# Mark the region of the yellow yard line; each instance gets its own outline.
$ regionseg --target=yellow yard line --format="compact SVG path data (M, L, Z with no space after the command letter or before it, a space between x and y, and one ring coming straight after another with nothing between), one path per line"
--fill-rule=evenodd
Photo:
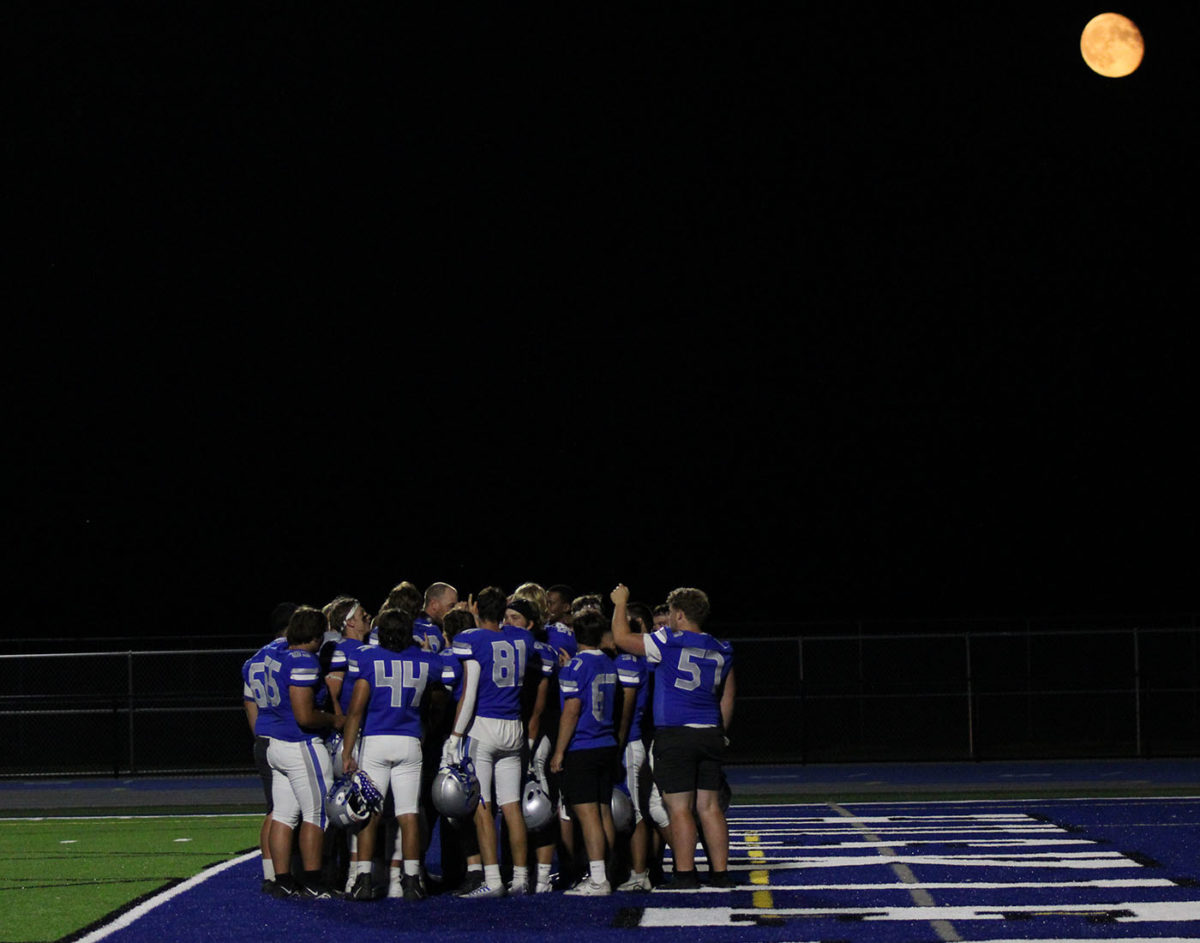
M753 907L763 909L770 909L774 907L773 897L770 891L764 887L769 884L769 871L764 869L750 871L750 884L755 885L760 885L764 888L753 891ZM760 847L749 847L747 854L753 864L756 858L760 861L766 856ZM747 832L744 838L748 845L757 846L760 838L756 832Z

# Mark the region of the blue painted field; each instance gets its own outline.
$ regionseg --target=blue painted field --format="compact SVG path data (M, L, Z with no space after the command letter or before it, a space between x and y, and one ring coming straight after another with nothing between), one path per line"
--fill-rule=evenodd
M736 806L731 810L732 867L742 883L737 889L621 894L593 901L555 895L470 902L441 897L414 904L390 899L373 903L276 901L260 894L258 857L251 857L180 889L82 938L117 943L283 939L293 943L325 943L334 938L366 943L426 940L435 928L439 940L529 940L625 939L636 926L643 941L848 941L852 943L1031 940L1200 940L1200 798L1007 800Z

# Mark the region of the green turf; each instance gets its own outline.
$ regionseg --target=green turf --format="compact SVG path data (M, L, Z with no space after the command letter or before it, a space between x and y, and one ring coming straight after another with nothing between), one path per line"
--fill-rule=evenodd
M0 819L0 940L4 943L55 940L84 927L130 902L175 880L189 878L213 864L230 859L257 845L261 817L221 817L173 816L168 818L104 818L25 821Z

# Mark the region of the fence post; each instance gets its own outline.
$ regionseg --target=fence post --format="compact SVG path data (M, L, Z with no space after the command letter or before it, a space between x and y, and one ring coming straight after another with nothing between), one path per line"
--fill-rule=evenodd
M129 748L129 775L136 775L135 749L134 686L133 659L133 651L127 651L127 701Z
M805 696L806 692L804 678L804 653L803 636L797 639L798 647L798 666L800 701L801 745L801 764L807 764L807 717Z
M112 753L113 775L114 779L120 778L120 703L119 699L114 697L112 704Z
M973 687L971 645L971 636L969 632L964 635L965 643L966 676L967 710L968 738L968 751L969 759L976 760L976 754L973 724Z
M1134 672L1135 724L1135 733L1136 755L1140 757L1145 757L1142 738L1141 696L1140 673L1140 656L1139 629L1135 626L1132 633L1133 641Z

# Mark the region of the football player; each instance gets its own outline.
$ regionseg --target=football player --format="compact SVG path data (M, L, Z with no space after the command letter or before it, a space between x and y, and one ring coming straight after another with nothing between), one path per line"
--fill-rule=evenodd
M563 584L553 584L546 591L546 620L548 625L558 623L569 627L571 623L571 602L575 597L575 592L570 586Z
M612 624L615 641L622 650L646 657L655 667L653 702L655 777L661 789L669 820L668 839L673 855L675 872L670 886L681 889L699 887L694 862L698 818L708 851L710 866L709 884L720 888L733 885L728 872L728 826L719 802L726 734L732 719L735 689L732 646L701 630L709 612L708 598L700 589L679 588L668 594L668 624L649 635L632 634L628 619L629 588L619 584L610 594L614 607Z
M426 589L423 598L423 609L414 621L414 636L420 639L424 638L430 651L437 652L441 650L443 642L441 627L445 616L458 605L458 593L454 587L444 582L435 582Z
M617 887L618 891L649 891L651 887L648 871L650 832L645 816L649 782L649 768L643 736L650 726L645 717L648 701L650 672L645 657L624 652L618 655L615 662L623 694L623 700L618 733L618 746L622 750L625 772L625 782L632 804L634 827L629 842L631 872L628 880ZM645 634L653 618L647 607L639 603L628 605L628 619L632 633Z
M289 875L277 872L273 892L283 896L300 895L327 899L333 892L321 881L321 864L326 814L323 801L332 781L331 759L320 736L321 731L342 726L343 717L316 708L314 692L321 678L316 654L326 630L326 618L321 611L302 605L290 616L286 633L287 649L276 653L264 649L263 657L250 665L249 682L256 691L260 685L265 706L259 710L260 732L269 738L267 758L273 772L273 821L269 840L274 863L290 862L294 831L299 824L299 849L304 875L298 886Z
M355 679L345 727L344 767L348 774L361 767L384 796L392 792L403 857L403 876L397 867L389 876L389 896L402 896L406 900L422 899L426 894L420 883L421 848L417 813L421 778L422 703L428 689L441 682L442 665L437 656L420 648L414 641L411 617L401 610L388 608L375 620L380 642L379 647L360 646L349 657L348 677ZM372 899L370 867L380 817L374 815L358 835L358 855L367 868L359 873L351 893L352 900ZM361 732L362 754L357 760L353 751Z
M473 898L503 897L507 891L501 880L492 797L504 816L514 868L510 892L518 894L528 892L527 835L521 806L522 756L526 743L520 696L528 663L539 659L529 630L501 624L508 606L505 592L494 586L483 589L469 605L479 627L459 633L454 640L453 652L463 663L463 693L457 708L453 729L443 749L443 765L456 763L468 749L479 779L482 797L474 815L486 882L463 896Z
M422 597L420 590L411 581L403 581L392 588L381 607L381 611L388 608L398 609L404 612L411 618L415 619L421 607ZM372 627L368 637L369 644L373 646L379 646L378 628ZM423 633L417 635L419 642Z
M345 682L350 656L366 643L367 636L371 629L371 617L357 600L349 597L339 597L327 606L325 611L331 628L338 633L336 644L330 650L328 641L324 642L318 657L327 672L323 681L330 695L333 712L344 716L348 713L354 682ZM353 831L345 835L342 829L332 828L327 833L326 854L338 861L348 861L343 890L349 894L362 867L357 848L358 833ZM326 740L335 776L344 771L344 741L340 735L332 734ZM339 871L341 866L330 866L331 873ZM369 871L370 857L364 860ZM356 749L362 748L360 738Z
M565 893L574 895L597 896L611 894L611 887L606 875L607 851L615 846L615 831L611 811L613 773L618 757L614 726L614 700L617 683L616 665L599 647L607 626L599 610L590 607L576 611L573 625L579 652L559 674L561 714L557 743L550 764L551 772L563 774L563 790L575 821L579 824L588 858L589 875Z
M437 818L442 862L442 887L453 889L456 895L463 895L484 883L483 867L473 820L464 822L439 815ZM448 710L433 717L434 722L427 736L438 744L444 743L453 728L455 709L462 695L463 665L453 652L453 640L461 632L476 627L473 615L464 608L454 608L444 616L442 624L443 645L439 655L442 661L442 683L448 691ZM434 761L435 768L440 765L440 754Z
M273 774L267 759L268 737L258 733L258 719L260 709L266 706L266 687L260 683L254 687L250 682L251 665L262 665L266 649L270 648L277 652L285 651L287 647L285 636L288 619L297 607L295 603L285 602L276 606L270 618L273 639L242 665L243 689L243 704L249 726L254 739L253 753L255 765L263 785L266 804L266 812L260 830L260 843L263 877L262 890L268 892L273 889L275 870L269 843L270 828L273 818L272 784ZM262 667L256 668L256 675L261 675ZM287 863L283 863L283 870L288 870Z
M527 672L524 711L527 717L527 744L529 751L529 770L556 809L558 800L557 776L552 784L546 773L546 764L552 752L557 733L560 712L557 680L559 657L557 650L549 644L543 620L545 593L538 584L527 583L517 588L509 602L505 615L505 623L529 630L535 639L535 647L540 655L541 672ZM529 834L536 870L534 893L550 893L554 856L559 838L557 812L551 822Z

